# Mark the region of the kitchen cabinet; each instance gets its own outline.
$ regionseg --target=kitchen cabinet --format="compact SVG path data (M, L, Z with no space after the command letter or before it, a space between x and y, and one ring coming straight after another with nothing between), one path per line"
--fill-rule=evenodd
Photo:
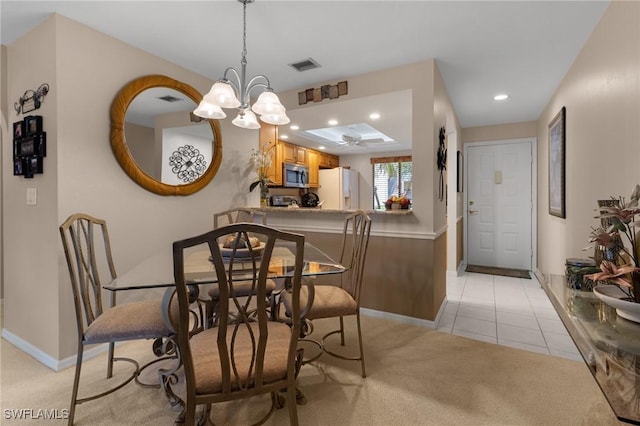
M283 182L282 169L282 163L292 163L308 166L309 170L309 186L319 188L319 169L335 168L339 166L339 157L335 155L322 152L278 140L279 134L277 126L262 123L259 132L259 145L262 150L268 150L271 155L271 164L268 174L268 178L273 182L272 186L282 186Z
M268 150L271 156L271 165L268 172L268 179L273 182L274 186L282 186L282 164L283 160L282 149L282 143L279 143L278 138L278 127L273 125L268 125L263 123L260 128L259 135L259 146L261 150L266 151Z
M296 145L281 142L282 146L283 156L283 162L305 165L308 165L307 154L307 149L303 147Z
M334 168L339 166L339 157L335 155L327 153L322 152L320 155L319 168Z
M321 153L317 151L308 149L306 154L307 154L308 165L309 169L309 186L315 188L319 187L319 165Z

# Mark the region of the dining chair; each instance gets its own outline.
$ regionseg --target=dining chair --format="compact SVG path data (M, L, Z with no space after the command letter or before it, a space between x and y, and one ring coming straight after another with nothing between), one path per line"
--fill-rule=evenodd
M266 226L267 222L267 212L256 211L248 208L239 208L235 208L220 212L214 213L214 229L219 227L219 226L242 222L260 223Z
M271 394L271 408L258 424L266 420L283 401L277 392L286 388L286 401L291 425L298 425L295 382L304 352L296 347L300 330L300 312L299 297L303 264L304 236L281 231L261 224L239 223L218 228L201 235L173 243L174 272L179 310L179 320L176 324L178 348L183 364L185 379L185 425L195 425L195 407L205 405L203 420L208 420L213 403L247 398L263 394ZM190 251L198 247L206 248L216 275L220 296L217 325L189 338L188 288L191 279L185 271L185 259ZM291 315L285 321L275 320L271 317L266 295L269 267L275 244L279 240L294 242L291 299ZM237 239L250 237L257 234L265 246L255 247L238 247L225 251L218 242L230 236ZM234 287L238 281L250 283L252 290L244 297L238 297Z
M243 222L257 223L267 225L267 213L245 208L235 208L214 214L214 230L222 225L226 225ZM215 323L219 298L219 289L213 286L208 293L209 299L204 301L207 321L209 326ZM237 282L234 290L239 297L247 296L249 291L251 291L251 282ZM273 293L277 287L277 283L273 280L268 280L267 283L266 293L268 298L273 301Z
M170 325L163 317L160 299L135 302L120 305L116 305L115 292L110 292L109 307L104 307L102 294L103 276L110 282L117 277L112 256L107 226L105 221L83 213L78 213L70 216L59 228L70 277L74 303L77 328L78 349L68 424L73 425L76 405L105 396L121 388L133 380L143 386L159 387L159 385L149 385L139 382L138 377L141 371L149 365L166 358L158 358L140 367L137 361L133 359L114 356L114 346L115 342L143 339L160 339L170 336L172 332ZM103 392L78 399L79 384L85 346L108 342L107 379L112 377L114 361L123 361L133 364L134 371L122 381Z
M371 226L371 218L363 211L359 210L348 215L344 220L340 259L340 263L347 268L346 272L340 275L337 282L322 285L314 284L312 280L305 280L305 284L301 290L300 303L302 311L303 321L301 340L312 342L320 348L320 352L316 355L305 360L305 363L316 360L323 352L342 359L360 361L361 365L362 377L366 377L364 354L360 318L360 298L362 287L362 282ZM327 347L326 339L333 334L340 334L340 345L345 347L344 317L355 316L357 328L359 356L345 356ZM339 317L339 328L326 334L318 341L308 337L313 331L312 321L322 319ZM284 307L285 314L289 316L293 306L293 299L288 290L280 293L280 302Z

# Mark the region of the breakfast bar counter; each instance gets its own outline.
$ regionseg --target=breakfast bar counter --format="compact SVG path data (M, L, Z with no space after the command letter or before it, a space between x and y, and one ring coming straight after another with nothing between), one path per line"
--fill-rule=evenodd
M348 214L353 212L356 210L329 209L321 208L293 207L270 207L250 207L251 210L265 212L291 213L298 214L304 213L325 214ZM404 216L412 215L414 210L408 209L380 210L366 209L368 210L362 209L369 215L381 215Z
M407 209L375 210L370 207L363 210L370 215L372 222L363 280L366 284L366 290L362 292L361 306L371 311L400 316L433 324L446 293L446 233L443 228L432 231L419 210ZM305 239L334 259L339 259L345 217L355 210L322 208L265 206L266 207L249 207L256 212L266 213L268 226L305 235ZM317 281L324 281L323 277L318 277Z

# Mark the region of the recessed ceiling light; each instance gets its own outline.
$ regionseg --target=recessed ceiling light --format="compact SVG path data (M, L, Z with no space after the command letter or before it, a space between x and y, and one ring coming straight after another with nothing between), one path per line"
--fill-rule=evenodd
M290 128L292 130L298 130L299 128L299 126L297 125L291 125Z
M334 119L330 119L328 122L328 124L333 126L338 124L338 121Z
M280 133L279 138L284 139L288 139L288 135L286 134L281 134Z
M373 120L375 120L380 118L380 114L378 113L374 113L370 114L369 118Z
M320 150L324 150L327 148L324 146L319 146L318 149Z
M499 94L495 96L494 95L494 100L498 101L505 100L509 97L507 94Z

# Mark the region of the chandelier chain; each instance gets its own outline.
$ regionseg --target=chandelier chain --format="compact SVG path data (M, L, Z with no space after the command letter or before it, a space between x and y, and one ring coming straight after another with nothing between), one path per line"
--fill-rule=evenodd
M247 48L246 47L246 13L247 1L243 1L243 44L242 59L246 61Z

